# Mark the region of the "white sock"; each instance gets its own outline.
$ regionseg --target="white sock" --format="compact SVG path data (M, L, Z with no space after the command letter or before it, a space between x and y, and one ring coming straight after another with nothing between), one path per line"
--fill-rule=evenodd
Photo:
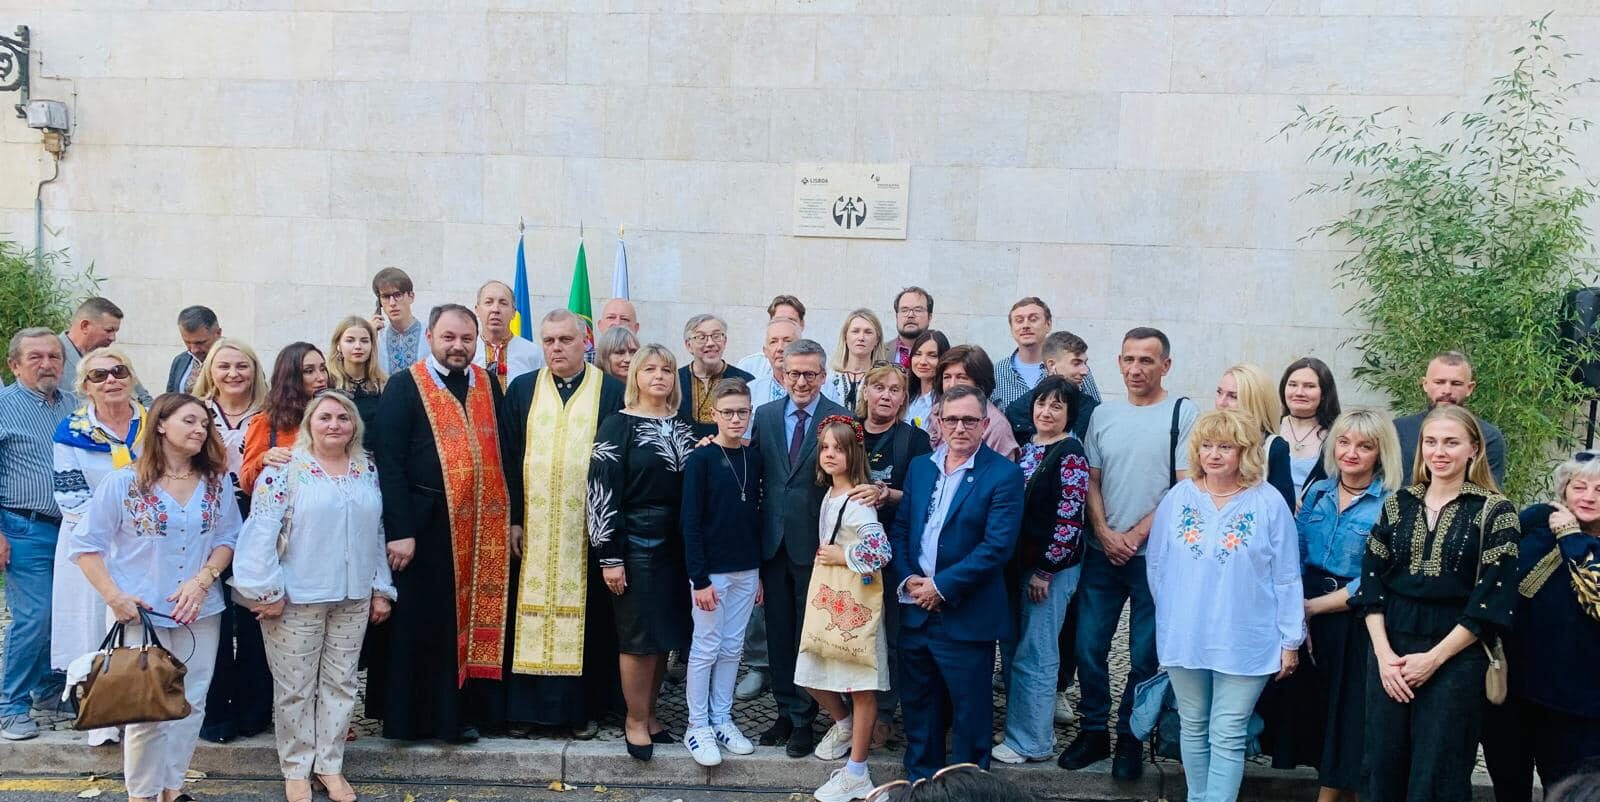
M836 720L836 724L846 729L852 729L853 715Z
M846 769L851 776L860 777L868 775L868 764L864 761L859 762L852 760L847 760Z

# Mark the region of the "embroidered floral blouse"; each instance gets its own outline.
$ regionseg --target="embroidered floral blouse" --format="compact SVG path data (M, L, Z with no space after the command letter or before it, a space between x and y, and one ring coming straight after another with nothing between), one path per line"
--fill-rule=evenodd
M113 471L95 490L85 512L85 522L73 531L67 557L75 562L82 554L101 553L111 576L121 590L147 602L155 611L170 616L174 603L166 600L181 583L195 576L216 547L234 547L242 524L231 478L225 475L202 481L184 505L158 486L143 491L137 487L132 466ZM200 610L201 617L219 614L223 609L222 583L213 583ZM154 617L155 626L178 626L169 619Z
M848 494L824 495L819 514L819 545L833 543L843 547L846 565L850 570L863 575L869 575L882 569L891 561L890 542L874 510L850 500ZM838 525L838 535L834 535L836 521Z
M1081 445L1071 439L1064 442L1060 459L1047 476L1035 476L1054 444L1044 445L1032 442L1022 445L1019 463L1027 483L1024 512L1024 529L1019 540L1019 559L1042 578L1048 580L1056 573L1080 564L1082 555L1084 523L1089 481L1089 467ZM1045 492L1051 510L1047 520L1035 515L1032 493L1039 482L1045 483L1038 489ZM1020 553L1024 548L1036 550L1037 554Z
M635 551L655 553L664 548L682 559L683 545L680 516L684 467L697 439L689 424L675 417L654 418L625 412L607 417L597 429L588 476L587 515L591 551L602 568L623 565L628 554Z
M1304 618L1298 540L1291 512L1278 491L1264 482L1245 489L1218 510L1209 495L1185 479L1167 493L1155 511L1146 556L1147 578L1155 604L1157 652L1160 664L1246 676L1259 676L1279 672L1282 652L1298 648L1304 640Z
M330 477L313 456L298 450L285 466L267 468L259 479L250 516L240 534L233 569L233 584L242 597L273 603L286 594L290 603L305 604L361 600L375 594L397 599L387 558L382 516L382 499L373 462L366 454L352 459L346 476ZM278 540L285 514L293 512L284 554L278 555Z
M1510 630L1517 604L1519 519L1515 507L1503 496L1466 482L1457 497L1443 506L1432 530L1427 525L1423 500L1428 486L1420 484L1405 488L1386 499L1382 513L1367 542L1359 589L1350 602L1370 613L1383 612L1388 631L1441 638L1457 624L1481 638L1495 630Z
M86 404L58 425L53 444L54 494L67 533L79 523L97 485L111 472L120 466L116 464L119 460L126 464L136 456L133 451L142 418L143 408L133 403L133 414L126 444L100 422L91 404Z

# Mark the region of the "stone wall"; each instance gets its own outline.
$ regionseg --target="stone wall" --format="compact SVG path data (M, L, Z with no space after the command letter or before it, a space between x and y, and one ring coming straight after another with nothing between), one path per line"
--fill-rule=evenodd
M124 332L147 382L157 384L178 344L173 319L181 306L204 302L219 311L226 331L271 352L297 338L324 343L339 315L371 312L368 277L383 265L402 265L420 282L419 305L465 299L482 280L512 277L518 217L525 218L536 312L565 302L580 220L587 230L595 308L609 292L616 230L626 225L633 285L647 335L678 347L680 322L695 311L716 310L732 321L731 357L757 350L766 300L793 291L812 307L811 333L832 350L844 312L864 304L885 313L897 287L921 283L936 295L935 326L1001 355L1010 349L1003 313L1018 296L1038 293L1054 306L1058 325L1083 334L1106 389L1118 390L1113 357L1121 330L1150 322L1174 335L1176 389L1208 399L1217 373L1242 358L1277 367L1308 352L1347 368L1348 293L1330 286L1338 251L1300 236L1338 205L1292 198L1317 176L1304 161L1310 142L1272 137L1300 104L1367 110L1402 105L1424 120L1483 95L1529 18L1549 9L1577 52L1567 77L1600 75L1600 5L1594 0L458 0L0 0L0 28L33 25L37 96L70 101L76 131L59 180L43 189L47 246L67 248L106 277L105 292L130 312ZM795 161L898 161L912 164L909 235L904 242L790 238L790 181ZM34 184L51 171L34 132L8 116L0 124L0 230L32 246ZM1581 143L1588 165L1600 164L1600 144ZM1581 106L1600 113L1600 92L1586 91Z

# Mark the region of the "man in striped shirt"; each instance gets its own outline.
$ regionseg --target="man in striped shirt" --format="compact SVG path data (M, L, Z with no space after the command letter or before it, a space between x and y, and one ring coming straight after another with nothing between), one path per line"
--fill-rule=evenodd
M76 408L76 398L60 387L64 369L63 343L47 328L31 328L18 331L9 342L8 362L17 382L0 390L0 566L4 571L6 602L13 618L5 633L3 666L0 670L0 736L10 741L36 737L40 728L29 716L31 703L47 704L61 692L58 678L51 675L49 655L54 554L61 516L53 495L52 438L56 426Z

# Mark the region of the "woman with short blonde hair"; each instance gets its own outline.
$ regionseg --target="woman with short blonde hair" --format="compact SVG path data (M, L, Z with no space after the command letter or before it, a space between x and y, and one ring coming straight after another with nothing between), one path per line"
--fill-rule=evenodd
M1235 409L1218 409L1198 416L1189 438L1189 478L1172 487L1155 511L1147 548L1146 572L1156 611L1156 637L1159 662L1171 679L1181 719L1181 748L1190 802L1233 802L1242 780L1249 721L1259 696L1271 677L1286 678L1295 671L1304 634L1297 539L1290 510L1278 492L1264 482L1263 432L1258 420Z

